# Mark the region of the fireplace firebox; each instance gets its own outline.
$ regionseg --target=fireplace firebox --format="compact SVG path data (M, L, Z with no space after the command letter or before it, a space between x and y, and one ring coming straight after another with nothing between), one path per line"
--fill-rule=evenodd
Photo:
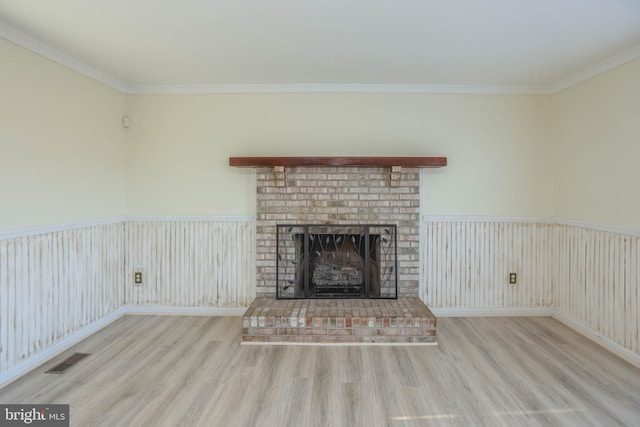
M396 224L376 224L320 225L278 224L277 228L276 241L276 298L281 299L320 298L379 298L396 299L398 295Z

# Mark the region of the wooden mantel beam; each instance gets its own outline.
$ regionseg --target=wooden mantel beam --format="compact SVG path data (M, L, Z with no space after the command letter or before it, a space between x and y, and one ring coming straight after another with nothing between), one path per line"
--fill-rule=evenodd
M325 166L329 167L334 166L357 167L389 167L398 166L410 168L437 168L447 166L447 157L229 157L229 165L236 167L262 167L287 166L291 167L296 166Z

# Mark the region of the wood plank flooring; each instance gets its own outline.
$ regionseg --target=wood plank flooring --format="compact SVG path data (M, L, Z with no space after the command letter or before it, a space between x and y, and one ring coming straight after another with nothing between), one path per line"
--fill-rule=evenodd
M1 390L0 403L67 403L71 405L71 426L450 426L640 426L640 369L629 364L551 318L440 318L438 328L439 346L351 346L347 347L240 345L241 317L190 317L126 316ZM93 353L61 376L42 373L75 351Z

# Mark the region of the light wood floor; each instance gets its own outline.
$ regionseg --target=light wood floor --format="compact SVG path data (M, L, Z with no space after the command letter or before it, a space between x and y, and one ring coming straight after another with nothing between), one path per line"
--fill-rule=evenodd
M595 426L640 425L640 371L551 318L443 318L438 320L438 346L394 346L329 347L240 345L241 317L184 317L126 316L0 391L0 403L70 403L72 426L380 426L443 425L478 426ZM93 354L63 375L42 374L48 368L75 351Z

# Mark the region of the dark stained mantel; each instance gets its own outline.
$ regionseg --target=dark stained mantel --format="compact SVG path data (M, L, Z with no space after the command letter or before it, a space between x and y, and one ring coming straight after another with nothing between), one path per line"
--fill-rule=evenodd
M447 157L229 157L229 165L237 167L270 167L283 166L287 167L300 166L325 166L329 167L334 166L357 167L391 167L398 166L410 168L437 168L447 166Z

